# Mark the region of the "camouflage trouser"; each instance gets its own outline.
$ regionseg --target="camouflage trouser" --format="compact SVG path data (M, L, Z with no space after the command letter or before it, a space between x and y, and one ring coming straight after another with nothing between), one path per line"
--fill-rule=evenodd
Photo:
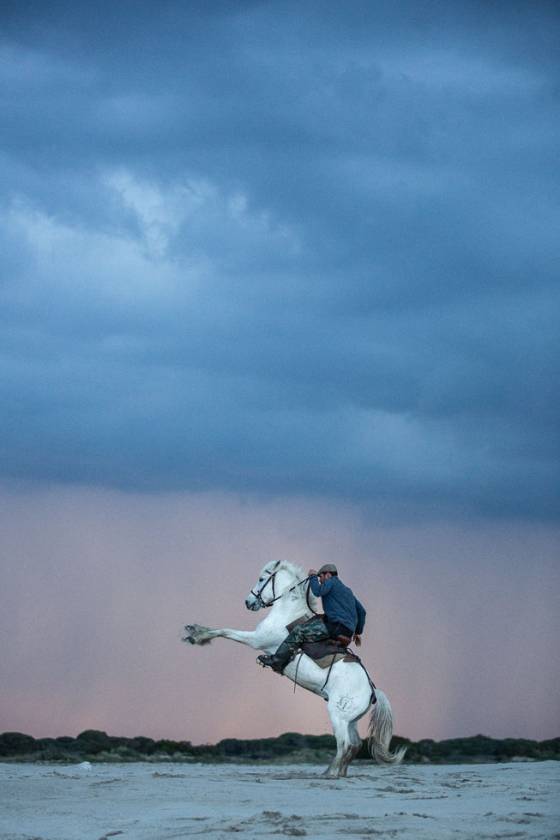
M275 656L288 661L292 658L304 642L312 642L330 638L330 635L322 617L317 616L305 622L297 625L296 625L289 634L276 651Z

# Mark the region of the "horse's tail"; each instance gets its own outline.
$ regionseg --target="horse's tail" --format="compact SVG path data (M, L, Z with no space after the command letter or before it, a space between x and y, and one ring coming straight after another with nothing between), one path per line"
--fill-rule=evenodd
M407 749L402 747L393 752L389 749L393 731L393 720L391 706L387 697L380 689L375 690L377 701L373 707L370 719L368 733L368 747L371 755L379 764L388 765L401 764Z

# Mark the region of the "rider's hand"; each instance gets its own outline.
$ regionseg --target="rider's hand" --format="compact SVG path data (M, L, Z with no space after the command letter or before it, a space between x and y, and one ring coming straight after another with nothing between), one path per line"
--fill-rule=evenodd
M308 574L309 577L318 575L317 574L317 571L313 569L309 569Z
M354 637L354 641L357 647L360 647L362 642L361 641L361 635L355 634Z

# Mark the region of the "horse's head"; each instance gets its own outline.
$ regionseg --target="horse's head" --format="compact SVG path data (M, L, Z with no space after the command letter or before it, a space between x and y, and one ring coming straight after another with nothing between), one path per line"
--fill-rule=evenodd
M266 564L261 571L258 579L245 600L246 608L253 611L270 606L288 589L298 582L303 576L301 570L289 563L278 561L274 561Z

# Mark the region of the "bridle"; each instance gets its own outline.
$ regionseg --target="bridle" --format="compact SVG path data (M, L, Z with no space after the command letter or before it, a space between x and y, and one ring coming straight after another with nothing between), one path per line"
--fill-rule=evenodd
M260 608L269 608L277 601L286 595L296 590L301 585L309 581L309 577L304 578L277 596L275 590L275 578L279 570L280 561L277 561L269 576L258 591L250 590L250 592L257 600ZM272 582L272 599L266 603L262 596L265 589ZM309 609L313 612L309 602L309 585L306 590L306 602Z
M277 561L272 571L267 579L256 593L252 588L249 592L256 598L258 603L261 608L266 608L271 606L277 599L275 592L275 579L280 561ZM266 588L272 581L272 591L273 599L268 603L263 600L262 594Z

